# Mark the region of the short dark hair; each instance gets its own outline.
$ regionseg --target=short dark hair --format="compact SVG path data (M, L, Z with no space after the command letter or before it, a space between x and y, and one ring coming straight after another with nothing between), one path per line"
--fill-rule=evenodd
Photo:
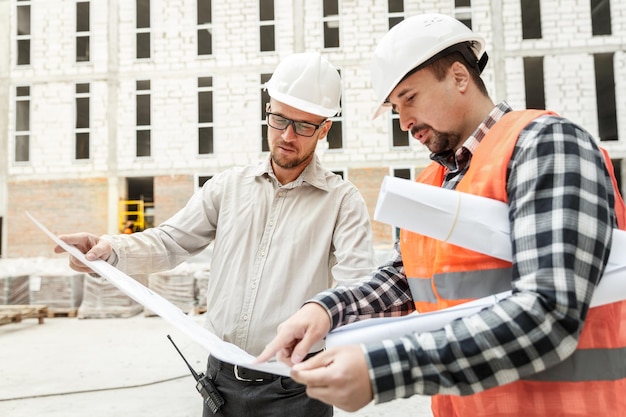
M465 59L461 53L456 51L444 56L434 61L424 68L429 69L440 82L444 78L447 72L454 62L459 62L466 67L471 76L471 77L483 95L488 96L488 92L478 70L475 66L468 65Z

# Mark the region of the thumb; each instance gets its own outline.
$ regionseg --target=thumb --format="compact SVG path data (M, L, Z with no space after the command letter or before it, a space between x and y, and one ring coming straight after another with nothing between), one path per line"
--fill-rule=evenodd
M111 254L112 250L110 244L104 240L100 239L89 251L85 253L85 257L87 260L92 261L99 259L105 260L108 259Z

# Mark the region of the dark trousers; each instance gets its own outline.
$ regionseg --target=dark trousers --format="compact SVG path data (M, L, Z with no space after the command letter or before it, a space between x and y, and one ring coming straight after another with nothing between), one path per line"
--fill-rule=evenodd
M297 383L288 377L276 376L272 379L268 379L260 382L251 381L247 382L238 380L235 375L231 365L225 364L216 359L209 357L206 374L212 379L217 389L224 399L224 404L215 415L204 404L203 417L248 417L333 417L333 407L317 400L309 398L306 394L305 386Z

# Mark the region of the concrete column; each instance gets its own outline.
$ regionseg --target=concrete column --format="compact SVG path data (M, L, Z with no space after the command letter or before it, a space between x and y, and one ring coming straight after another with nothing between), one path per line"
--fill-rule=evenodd
M505 57L505 47L504 43L505 29L503 26L503 12L501 0L491 0L491 11L492 37L493 49L488 51L489 57L494 69L494 86L495 90L492 98L496 103L507 98Z
M6 251L7 234L6 229L6 216L8 208L8 167L10 163L8 133L9 135L9 102L11 95L10 70L11 66L10 51L10 43L12 38L10 31L12 27L10 23L10 0L0 0L0 56L5 58L0 61L0 126L3 127L0 131L0 220L2 223L0 229L0 258Z
M304 30L305 24L305 15L304 10L305 0L293 0L293 14L294 36L294 52L298 53L301 52L305 52L305 34Z
M118 203L120 195L120 180L118 176L118 139L119 65L119 29L118 25L119 17L118 0L108 0L108 22L107 26L108 34L108 57L107 80L107 105L108 147L107 151L108 183L108 234L119 234L118 225Z

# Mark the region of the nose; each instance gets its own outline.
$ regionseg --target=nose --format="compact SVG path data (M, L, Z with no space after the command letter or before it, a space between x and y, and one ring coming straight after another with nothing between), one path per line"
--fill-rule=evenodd
M293 141L297 139L297 135L295 131L294 123L290 122L287 126L282 132L281 135L284 140L288 140Z
M411 128L416 122L415 118L406 112L399 112L399 119L400 127L402 131L410 131Z

